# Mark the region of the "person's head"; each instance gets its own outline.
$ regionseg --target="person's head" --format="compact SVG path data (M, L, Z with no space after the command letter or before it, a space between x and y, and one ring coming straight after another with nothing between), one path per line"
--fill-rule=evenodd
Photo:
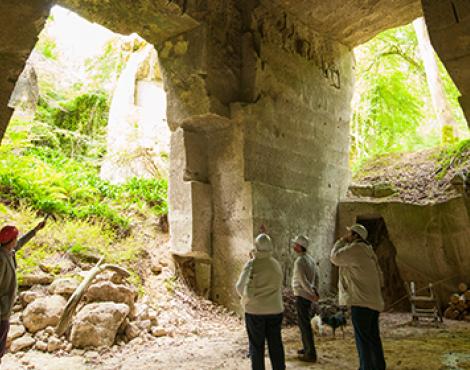
M6 249L11 250L16 246L19 233L19 231L16 227L11 225L8 225L3 227L0 231L0 244L1 248L5 248Z
M262 233L255 238L254 244L255 250L255 251L260 252L272 252L273 248L271 239L268 234Z
M368 233L367 229L362 225L360 224L355 224L350 227L347 228L348 232L348 233L347 237L349 242L351 242L355 240L361 240L366 242L367 241Z
M307 249L309 243L309 239L306 236L302 235L298 235L292 240L292 244L293 248L296 253L304 253L308 250Z

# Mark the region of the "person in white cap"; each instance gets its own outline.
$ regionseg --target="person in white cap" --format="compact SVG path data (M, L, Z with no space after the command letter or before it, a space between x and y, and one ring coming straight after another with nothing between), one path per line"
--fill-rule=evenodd
M299 360L307 362L317 362L317 354L314 342L314 337L311 325L310 316L310 310L312 302L318 300L319 296L316 287L316 274L315 263L312 257L306 253L309 242L308 238L301 234L292 240L293 248L297 255L294 265L292 280L292 287L296 301L296 306L298 319L298 323L302 339L303 349L298 351L299 356Z
M351 318L355 333L356 347L358 352L360 364L359 370L384 370L386 366L379 328L379 313L385 308L381 290L383 283L383 277L376 254L367 240L368 233L364 225L356 224L346 229L347 233L336 242L331 252L330 259L333 264L339 267L339 304L351 307Z
M281 327L284 310L282 296L283 273L279 262L272 257L272 240L266 233L260 233L254 241L254 248L250 254L251 258L244 266L235 287L238 294L241 298L245 313L245 322L249 340L249 348L252 370L265 370L264 360L265 342L267 341L272 370L285 370L285 356L281 333Z

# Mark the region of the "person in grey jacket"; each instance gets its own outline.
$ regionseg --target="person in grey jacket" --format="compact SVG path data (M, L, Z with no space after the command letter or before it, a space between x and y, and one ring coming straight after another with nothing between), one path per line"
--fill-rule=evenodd
M360 370L385 370L386 366L379 328L379 314L384 308L384 303L381 291L383 284L383 277L376 254L367 240L368 232L362 224L356 224L347 229L347 234L339 239L335 244L331 252L330 258L332 263L339 267L339 304L351 307L351 318L354 328L356 344L360 362Z
M245 314L245 322L249 340L249 347L252 370L265 370L264 360L265 342L267 341L270 360L273 370L285 370L285 357L281 334L281 327L284 310L282 296L283 273L279 262L272 257L272 244L271 239L267 234L263 233L255 237L254 248L250 254L252 258L245 264L236 284L236 290L241 299Z
M309 242L308 238L302 235L298 235L292 242L293 248L297 255L294 265L292 280L292 286L295 298L298 318L298 323L302 339L303 349L298 351L299 356L299 360L306 362L317 362L317 354L314 342L314 338L310 320L310 310L312 302L317 301L319 298L316 286L316 273L314 259L306 253Z
M33 229L18 239L19 231L15 226L8 225L3 227L0 231L0 362L6 350L6 343L10 325L9 321L14 303L15 303L17 291L16 266L17 268L15 253L19 250L30 240L35 236L37 231L41 229L45 226L46 220L43 220Z

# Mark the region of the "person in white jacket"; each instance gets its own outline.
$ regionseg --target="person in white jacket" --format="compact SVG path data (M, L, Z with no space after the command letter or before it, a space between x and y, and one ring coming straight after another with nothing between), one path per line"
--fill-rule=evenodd
M282 296L283 273L279 262L272 257L272 243L270 238L267 234L263 233L256 237L250 260L245 264L236 284L236 290L241 299L245 314L245 322L249 340L249 347L252 370L265 370L264 357L265 345L267 341L272 370L285 370L285 357L281 333L281 327L284 310Z
M367 242L368 233L364 225L356 224L348 228L347 234L339 239L335 244L331 252L330 259L333 264L339 267L339 305L351 306L351 319L353 324L357 349L360 363L360 370L385 370L386 366L379 328L379 313L385 308L381 290L383 283L383 275L378 263L377 257L371 246Z
M298 323L301 334L303 349L298 351L299 356L299 360L306 362L317 362L317 354L314 342L314 337L310 320L311 319L310 312L312 302L317 301L319 297L316 287L316 271L314 259L307 253L307 248L309 243L309 239L302 235L298 235L292 242L293 248L297 255L294 265L292 280L292 287L294 295L296 299L296 306L298 319Z

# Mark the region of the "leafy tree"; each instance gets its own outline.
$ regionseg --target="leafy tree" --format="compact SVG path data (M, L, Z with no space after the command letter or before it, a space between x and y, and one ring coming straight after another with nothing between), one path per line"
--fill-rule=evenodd
M411 151L440 144L441 131L434 112L421 56L419 50L417 36L411 24L403 27L387 30L355 50L356 60L356 88L353 100L353 116L351 126L351 159L353 166L370 157L390 152ZM463 128L465 121L457 100L459 93L443 66L439 63L441 79L443 79L446 96L450 103L454 120Z

